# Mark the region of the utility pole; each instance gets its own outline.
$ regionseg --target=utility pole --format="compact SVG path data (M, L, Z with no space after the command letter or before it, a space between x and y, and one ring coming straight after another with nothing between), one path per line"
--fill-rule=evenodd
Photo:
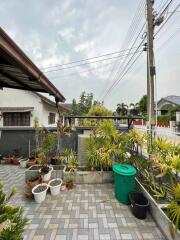
M152 140L155 122L154 105L154 80L155 72L154 59L153 48L154 22L153 7L154 1L152 0L147 0L147 108L148 124L147 129L149 137L148 150L149 154L151 152L152 144Z

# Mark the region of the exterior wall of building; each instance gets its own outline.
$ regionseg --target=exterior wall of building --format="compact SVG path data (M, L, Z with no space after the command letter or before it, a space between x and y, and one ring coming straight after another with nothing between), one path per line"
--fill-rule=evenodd
M0 90L0 107L31 107L35 108L31 111L30 126L31 127L33 127L34 123L34 119L36 116L39 120L39 125L45 127L53 127L57 125L55 124L48 124L48 120L49 112L51 112L56 113L56 117L55 122L56 124L58 117L58 115L56 107L51 106L47 103L41 100L41 98L35 94L29 91L18 90L14 89L9 89L5 88L2 90ZM3 118L4 117L0 116L0 127L3 127ZM20 126L16 128L21 128Z
M42 114L41 120L42 126L51 127L56 127L57 125L58 117L58 113L56 107L51 106L48 104L47 103L43 103ZM49 124L48 120L49 114L50 113L55 113L55 123L53 124Z
M169 105L171 105L173 107L177 105L173 104L172 104L166 101L162 100L158 103L157 107L160 112L162 110L164 106Z

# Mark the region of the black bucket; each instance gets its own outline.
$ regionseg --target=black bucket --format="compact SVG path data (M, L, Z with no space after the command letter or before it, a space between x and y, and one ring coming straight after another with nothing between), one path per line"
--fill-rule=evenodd
M133 191L135 192L130 192L129 195L130 203L131 203L130 207L133 214L136 218L140 219L144 219L146 218L146 214L149 207L149 202L147 198L141 193L139 192L137 192Z

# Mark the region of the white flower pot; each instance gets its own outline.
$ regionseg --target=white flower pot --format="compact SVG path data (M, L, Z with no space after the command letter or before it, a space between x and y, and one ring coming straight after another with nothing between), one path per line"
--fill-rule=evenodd
M20 160L19 161L21 169L22 168L26 168L27 166L28 159L22 159Z
M53 179L49 182L50 192L51 190L51 195L53 195L54 196L59 194L60 193L60 189L62 184L62 179L58 178L54 179ZM53 186L51 184L55 181L57 180L61 182L57 185Z
M46 194L48 189L48 185L45 183L41 183L43 184L39 184L35 186L32 190L33 196L34 194L34 198L36 202L36 203L40 203L44 201L46 197ZM39 192L36 192L36 189L40 186L45 186L46 187L43 191Z
M50 169L48 173L43 175L42 176L42 181L48 182L51 178L51 174L53 170L53 167L49 167Z

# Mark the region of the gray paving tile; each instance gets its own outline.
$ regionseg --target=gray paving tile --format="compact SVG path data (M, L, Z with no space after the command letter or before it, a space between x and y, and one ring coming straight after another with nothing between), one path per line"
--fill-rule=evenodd
M24 233L24 240L38 239L41 240L74 240L72 239L79 240L97 240L104 239L120 240L124 239L143 240L149 239L164 240L162 234L149 214L145 220L140 220L135 218L130 211L129 207L118 202L114 195L114 189L112 184L103 184L89 185L91 184L77 185L75 189L62 191L59 196L53 197L48 193L45 201L41 204L37 204L32 200L26 199L23 195L25 185L24 180L24 170L14 166L1 165L0 170L0 175L1 177L7 192L14 186L18 187L18 192L11 202L17 205L25 206L24 214L29 217L30 221Z

